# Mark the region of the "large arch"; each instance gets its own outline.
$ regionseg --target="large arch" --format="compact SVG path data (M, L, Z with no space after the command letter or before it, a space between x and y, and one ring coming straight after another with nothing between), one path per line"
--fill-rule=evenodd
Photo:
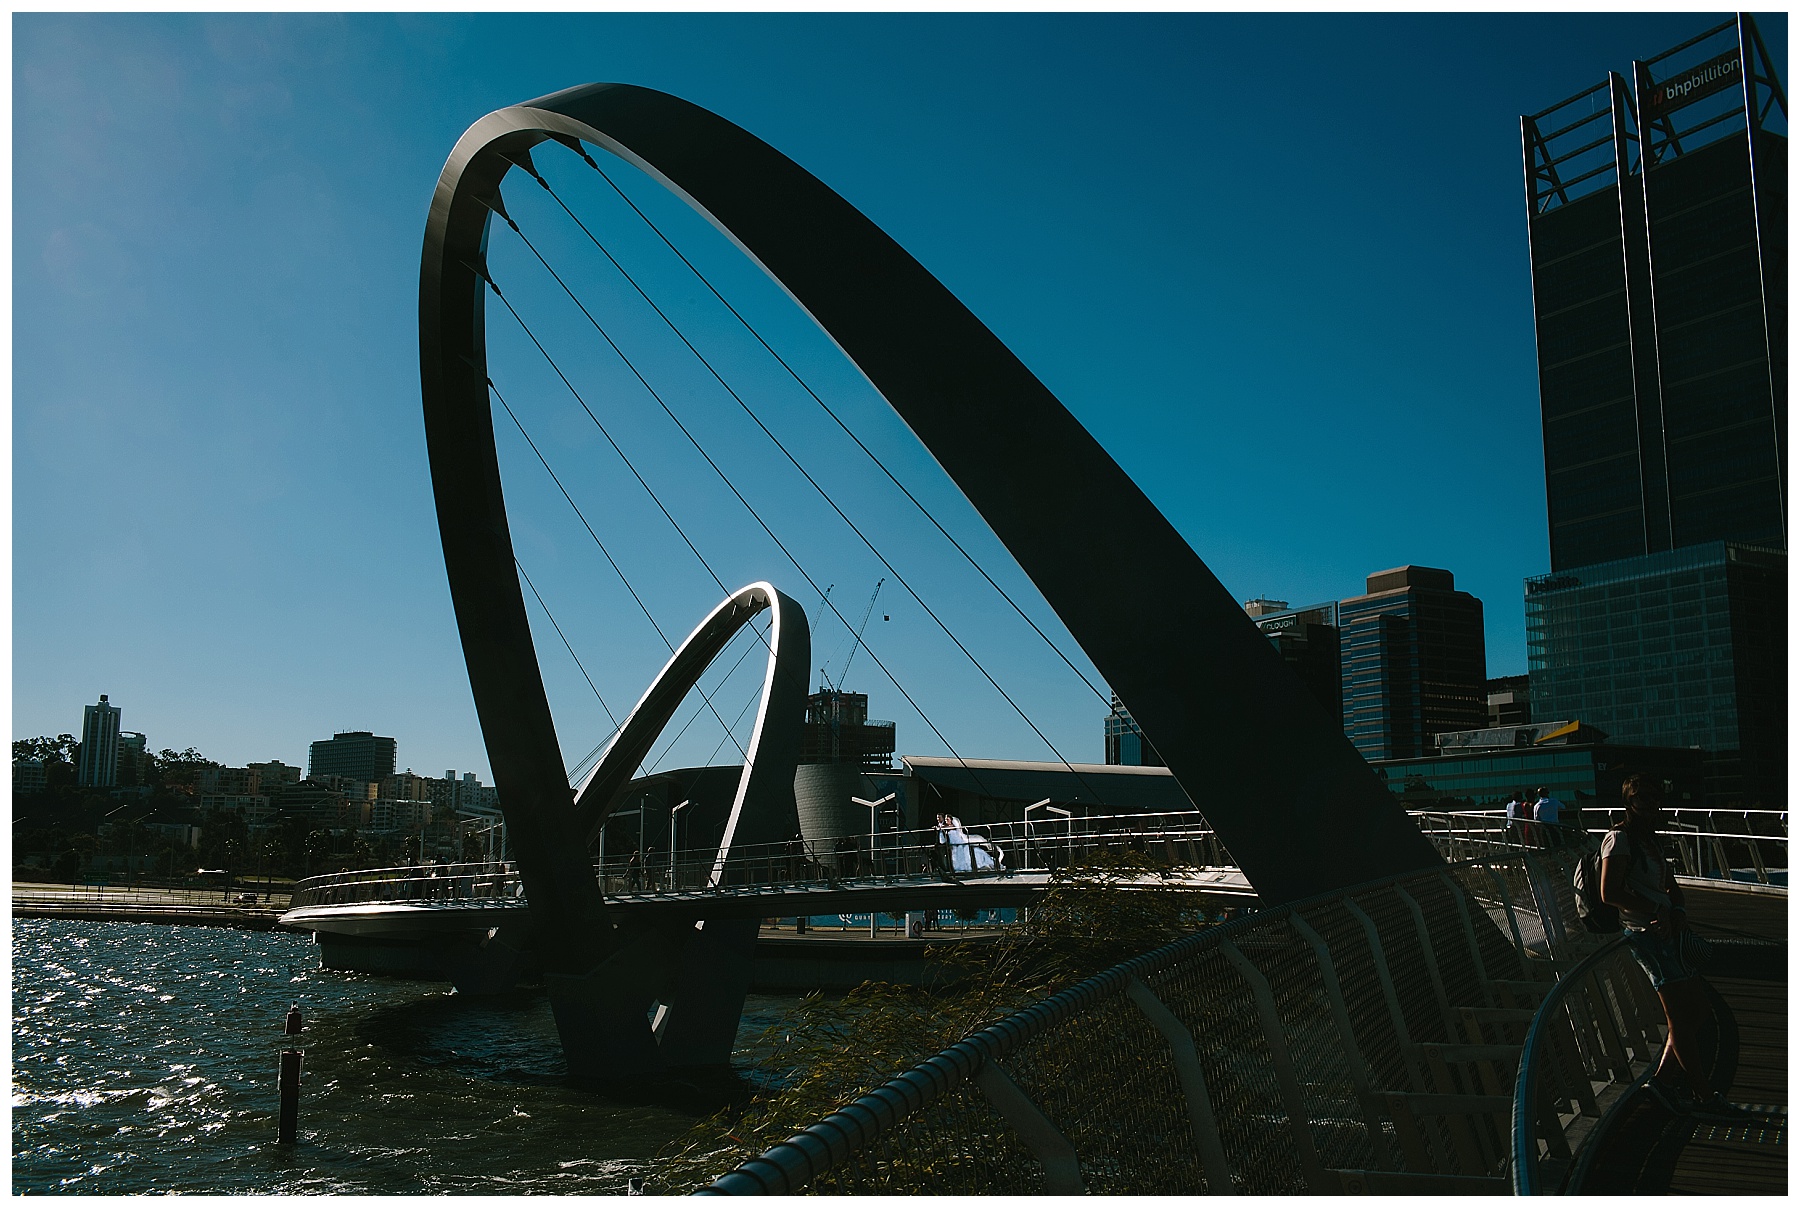
M797 602L764 581L736 591L713 610L679 646L628 716L615 740L583 784L576 798L580 834L590 844L597 836L635 772L689 690L736 633L767 609L773 619L766 640L769 652L758 711L712 877L717 882L732 844L776 842L795 834L794 781L810 663L810 635L805 614Z
M1315 702L1184 539L1047 388L935 278L861 213L791 160L723 118L673 96L629 85L595 83L498 111L473 124L448 157L432 201L421 274L422 392L440 532L475 700L535 914L543 907L577 929L601 921L600 900L580 845L512 557L489 412L483 321L483 250L501 179L545 140L596 145L653 175L738 244L814 318L911 427L1021 565L1134 716L1266 901L1279 902L1439 862L1437 856L1324 710Z

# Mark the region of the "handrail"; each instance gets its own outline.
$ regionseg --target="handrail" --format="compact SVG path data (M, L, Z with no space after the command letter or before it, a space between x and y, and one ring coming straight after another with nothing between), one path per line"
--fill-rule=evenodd
M1574 1156L1568 1144L1570 1130L1562 1127L1554 1106L1548 1102L1550 1088L1541 1073L1553 1047L1561 1046L1563 1060L1573 1059L1576 1067L1571 1076L1583 1082L1575 1088L1586 1110L1573 1118L1600 1114L1593 1092L1589 1065L1607 1065L1612 1086L1635 1085L1633 1065L1641 1064L1646 1074L1653 1069L1663 1041L1642 1026L1643 1010L1634 1011L1622 998L1635 992L1641 1001L1648 985L1622 938L1612 939L1561 976L1542 1002L1527 1031L1516 1077L1512 1119L1512 1178L1515 1195L1542 1194L1545 1165L1555 1163L1566 1175ZM1608 991L1588 995L1586 1018L1578 1023L1563 1007L1576 993L1590 990L1589 980L1599 977L1603 966L1623 958L1625 984L1613 982ZM1637 1058L1620 1067L1625 1048L1634 1039ZM1600 1042L1601 1028L1610 1029L1616 1049ZM1551 1121L1557 1121L1558 1137L1545 1137ZM1585 1044L1575 1039L1575 1031L1586 1023ZM1540 1155L1540 1140L1551 1156L1548 1164Z
M1051 997L1019 1011L949 1047L714 1180L696 1194L778 1195L794 1193L825 1173L853 1163L856 1155L900 1124L964 1084L976 1084L1010 1122L1015 1119L1001 1101L1020 1092L998 1071L1008 1096L996 1095L984 1081L984 1069L1089 1007L1113 997L1149 998L1155 1006L1142 1008L1148 1013L1161 1006L1144 986L1175 964L1221 948L1236 961L1244 960L1235 944L1273 933L1314 908L1347 902L1360 895L1387 888L1405 897L1405 886L1417 892L1422 883L1444 883L1451 872L1495 867L1496 861L1475 859L1432 870L1382 878L1253 913L1191 935L1121 963ZM1527 853L1516 853L1510 863L1536 859ZM1051 1178L1051 1162L1041 1150L1047 1180ZM1078 1165L1072 1182L1064 1190L1080 1188ZM1320 1179L1347 1172L1312 1171ZM1221 1174L1208 1168L1206 1176L1210 1183ZM1475 945L1474 930L1468 929L1468 944ZM1176 1022L1176 1031L1184 1033L1187 1025Z

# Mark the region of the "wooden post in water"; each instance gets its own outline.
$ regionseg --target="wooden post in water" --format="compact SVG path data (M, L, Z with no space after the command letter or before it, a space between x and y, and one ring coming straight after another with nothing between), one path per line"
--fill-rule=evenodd
M299 1048L284 1048L281 1054L278 1087L279 1098L278 1143L291 1144L296 1141L299 1098L303 1053ZM301 1010L294 1004L286 1015L284 1034L294 1038L301 1033L304 1025Z

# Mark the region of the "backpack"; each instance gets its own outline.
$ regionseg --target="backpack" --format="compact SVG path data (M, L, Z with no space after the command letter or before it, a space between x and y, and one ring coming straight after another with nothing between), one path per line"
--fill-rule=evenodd
M1582 855L1575 868L1572 879L1576 912L1584 926L1589 932L1615 934L1623 927L1618 910L1602 900L1600 895L1601 875L1601 859L1597 850Z

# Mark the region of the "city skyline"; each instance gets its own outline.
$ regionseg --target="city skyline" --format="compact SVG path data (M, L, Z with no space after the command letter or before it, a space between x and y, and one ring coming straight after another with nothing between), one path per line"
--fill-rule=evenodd
M305 736L359 728L395 735L415 766L487 769L444 586L420 433L412 308L425 199L455 135L489 109L592 79L622 79L683 95L748 128L842 191L944 280L1089 427L1239 598L1345 599L1373 570L1410 563L1447 567L1485 605L1490 675L1524 671L1522 580L1548 569L1529 269L1517 174L1518 118L1696 31L1702 18L1653 16L1439 18L31 17L16 18L15 532L63 531L56 552L15 544L14 737L67 732L71 710L106 690L156 746L193 746L226 764L294 755ZM1098 762L1103 706L1017 623L1003 625L940 549L898 525L882 530L909 577L1033 704L1065 758ZM1022 579L877 399L753 273L702 242L695 253L889 463L1012 590ZM548 512L514 533L608 706L627 709L667 655L626 599L595 576L593 551ZM892 596L870 640L967 756L1042 758L1043 744L996 712L910 599ZM615 419L654 482L678 483L726 580L774 579L812 612L819 663L848 640L791 570L711 514L704 488L621 394ZM616 541L668 631L684 635L717 597L620 496L604 496ZM769 506L807 537L802 556L852 616L880 573L787 492ZM594 702L547 626L537 642L571 764L605 730ZM1418 85L1371 77L1359 65L1386 46L1469 69L1456 97L1420 115ZM901 751L941 754L930 733L865 663L872 713L899 722ZM1389 123L1413 133L1400 167L1347 131ZM1270 96L1258 48L1276 40L1298 65ZM503 447L514 513L545 493ZM553 417L536 421L598 465L597 446ZM878 513L886 505L846 470L844 497ZM1002 68L981 50L1003 38L1025 53ZM752 388L775 390L761 370L726 359ZM1763 25L1785 69L1785 18ZM700 386L677 378L682 406L705 407ZM744 455L749 481L773 481L769 462ZM521 368L522 401L550 392Z

